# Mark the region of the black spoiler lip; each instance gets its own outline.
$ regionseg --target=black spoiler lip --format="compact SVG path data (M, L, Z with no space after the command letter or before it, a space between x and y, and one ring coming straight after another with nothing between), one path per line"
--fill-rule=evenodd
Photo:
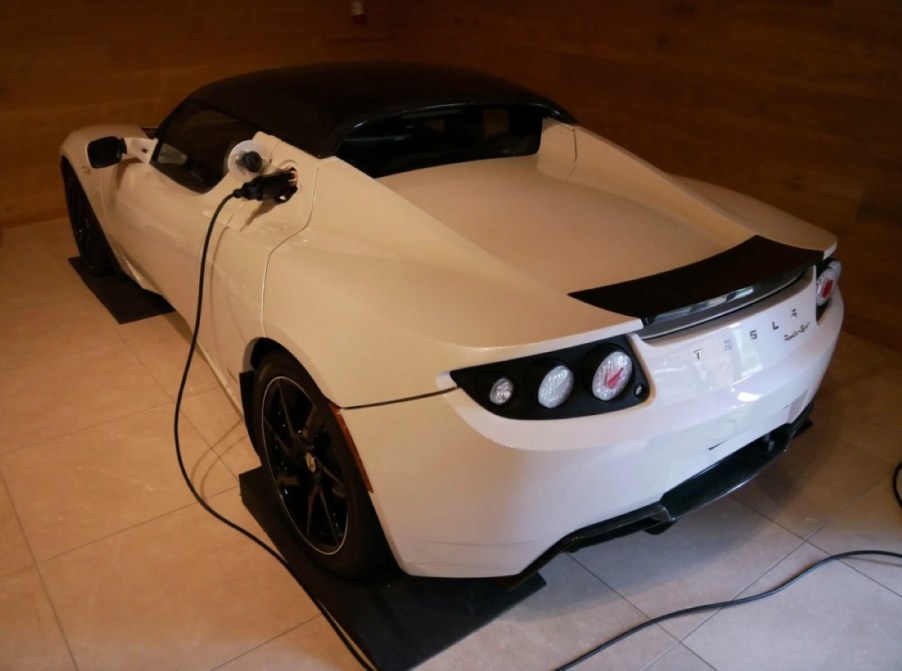
M662 273L615 284L573 292L569 296L588 304L613 312L642 319L644 325L652 324L657 316L689 306L710 301L748 287L754 287L771 282L775 278L800 274L823 259L823 251L790 246L756 235L738 245L706 259Z

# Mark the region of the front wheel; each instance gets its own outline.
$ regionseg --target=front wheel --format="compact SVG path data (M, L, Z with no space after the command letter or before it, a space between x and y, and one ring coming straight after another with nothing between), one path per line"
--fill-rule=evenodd
M266 357L258 370L253 399L253 428L257 445L274 492L291 530L314 560L336 575L352 579L376 576L386 565L389 553L382 531L345 436L328 401L304 369L285 352L276 352Z

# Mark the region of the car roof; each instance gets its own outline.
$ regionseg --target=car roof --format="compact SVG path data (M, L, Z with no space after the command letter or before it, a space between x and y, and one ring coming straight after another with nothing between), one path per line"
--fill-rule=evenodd
M387 62L344 62L325 64L311 64L266 70L236 76L208 84L195 91L189 98L248 123L318 157L334 156L346 135L361 124L402 113L446 106L471 105L527 105L545 110L547 115L567 123L574 123L575 119L559 105L520 86L492 76L451 66Z

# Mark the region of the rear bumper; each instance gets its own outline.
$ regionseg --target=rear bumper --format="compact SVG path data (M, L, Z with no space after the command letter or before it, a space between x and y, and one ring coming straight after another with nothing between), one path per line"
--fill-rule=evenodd
M557 555L563 552L573 551L642 530L657 533L664 530L685 514L709 504L727 495L753 479L786 452L793 438L808 425L813 403L810 403L794 421L781 426L735 452L704 471L666 492L658 502L608 520L588 526L565 536L541 555L520 574L500 579L506 586L513 587L527 579Z

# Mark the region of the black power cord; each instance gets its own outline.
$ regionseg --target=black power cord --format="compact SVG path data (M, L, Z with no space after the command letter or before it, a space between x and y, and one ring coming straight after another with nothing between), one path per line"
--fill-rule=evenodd
M723 608L728 608L753 602L779 593L806 575L831 562L847 558L862 556L881 556L902 559L902 554L884 550L855 550L831 555L809 566L777 586L767 591L745 597L691 607L668 613L645 621L598 645L554 670L555 671L566 671L602 651L640 631L664 621L678 617ZM895 468L891 483L894 495L900 507L902 507L902 493L900 495L899 476L902 471L902 461Z
M271 175L259 176L226 196L216 208L207 229L201 253L197 301L193 331L188 353L177 395L173 425L176 454L180 471L193 497L205 511L224 524L245 536L273 557L294 578L321 613L354 658L366 671L376 671L348 639L346 635L321 601L311 593L285 559L254 534L228 519L211 507L195 488L185 467L179 437L179 421L182 402L187 380L197 343L201 319L206 263L211 237L217 220L224 206L233 198L242 198L256 200L270 199L284 203L296 190L294 173L281 172Z

